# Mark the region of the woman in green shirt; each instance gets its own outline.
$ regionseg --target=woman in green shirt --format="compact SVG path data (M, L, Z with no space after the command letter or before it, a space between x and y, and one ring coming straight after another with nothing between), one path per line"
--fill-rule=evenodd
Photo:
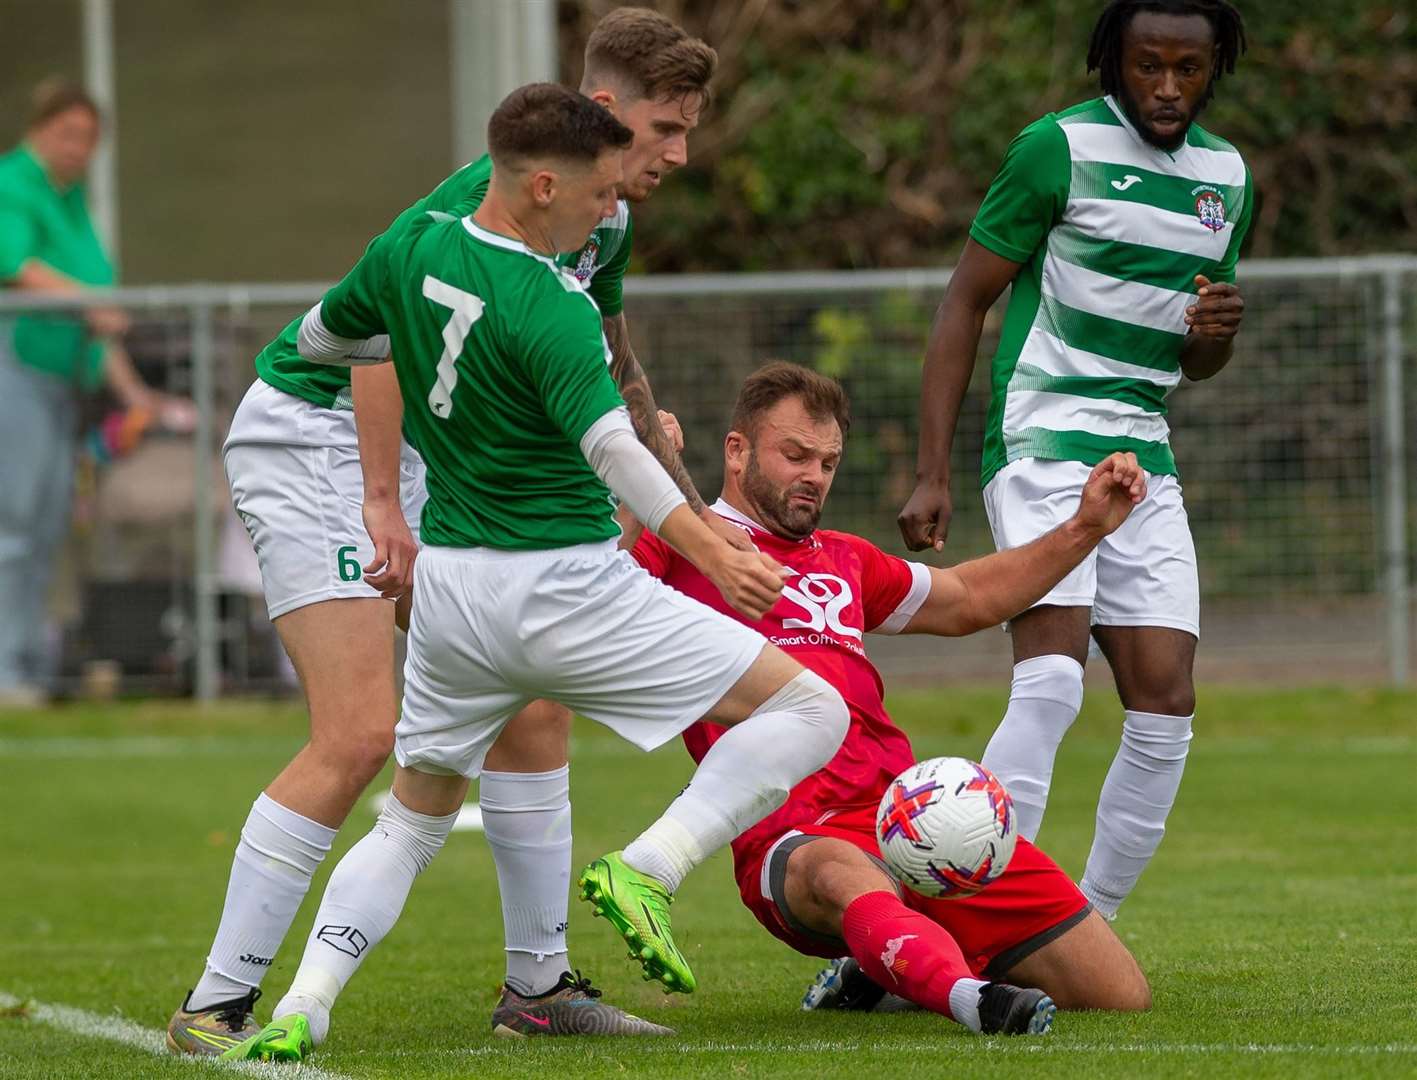
M121 343L129 319L120 309L101 305L85 309L81 317L45 313L0 319L0 705L42 701L45 600L67 529L72 492L78 392L107 384L123 405L162 412L166 400L142 383ZM89 218L82 179L98 142L101 121L95 103L80 87L49 81L38 88L23 143L0 158L0 286L47 295L81 295L87 288L113 285L115 275Z

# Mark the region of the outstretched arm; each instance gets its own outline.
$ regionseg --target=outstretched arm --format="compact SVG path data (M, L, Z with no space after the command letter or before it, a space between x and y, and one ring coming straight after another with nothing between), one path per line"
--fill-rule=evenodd
M1031 543L945 569L931 568L931 590L920 608L901 631L905 633L927 633L945 636L962 636L998 624L1030 608L1086 557L1104 536L1115 530L1146 494L1145 476L1132 453L1115 453L1094 468L1085 485L1077 512L1071 519Z

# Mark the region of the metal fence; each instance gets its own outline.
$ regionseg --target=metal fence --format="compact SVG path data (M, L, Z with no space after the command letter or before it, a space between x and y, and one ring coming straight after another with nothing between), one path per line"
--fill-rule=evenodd
M1241 263L1247 315L1231 366L1210 382L1184 385L1170 398L1173 438L1199 554L1205 607L1199 675L1211 679L1407 682L1413 659L1413 541L1417 517L1417 257ZM225 424L252 375L250 358L286 321L320 296L319 285L198 285L117 290L107 295L142 320L132 350L166 389L192 394L200 419L193 437L157 439L131 460L92 468L92 508L77 529L68 622L66 673L76 681L122 642L127 687L213 697L230 690L264 689L279 681L279 660L247 565L242 569L241 535L226 507L218 455ZM627 278L627 308L634 342L663 406L677 413L686 431L686 462L705 494L717 492L721 439L741 377L768 358L796 360L838 377L851 393L855 423L823 523L862 533L891 550L902 551L893 518L913 487L920 356L947 270ZM989 366L1003 305L990 318L954 447L955 516L943 563L992 550L977 484ZM1005 635L992 633L953 643L892 638L872 646L879 665L891 675L933 679L1004 674L1009 666ZM148 559L114 557L112 518L124 519L124 495L152 490L189 492L165 521L130 526L130 543L149 550ZM72 308L74 304L0 293L0 311ZM142 648L164 658L143 672Z

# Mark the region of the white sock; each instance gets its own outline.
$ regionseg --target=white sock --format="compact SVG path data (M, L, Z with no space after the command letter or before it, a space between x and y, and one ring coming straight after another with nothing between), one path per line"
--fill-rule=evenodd
M982 1030L979 1008L980 991L987 983L979 979L961 978L954 983L949 992L949 1005L952 1018L973 1032L978 1033Z
M330 877L297 973L286 996L277 1004L274 1015L282 1016L301 1011L312 1022L312 1036L318 1020L327 1031L329 1010L366 955L391 930L403 908L415 877L437 856L458 814L435 817L412 812L391 794L372 831L346 853ZM324 1015L310 1016L309 1006L300 1007L305 998L323 1007ZM317 1043L323 1040L323 1031L316 1038Z
M330 1009L322 1001L302 993L298 994L292 989L278 1002L275 1010L272 1014L272 1020L289 1017L297 1014L305 1017L309 1026L313 1044L320 1047L327 1039L330 1023Z
M549 772L521 773L482 771L479 781L479 799L485 835L493 853L501 898L507 966L506 983L514 991L528 997L552 990L569 966L566 938L572 853L571 808L567 765Z
M329 851L336 831L301 815L271 799L263 792L256 800L243 827L234 858L221 920L206 962L206 968L190 996L189 1007L198 1010L242 996L260 984L290 926L317 869Z
M1165 823L1180 786L1195 716L1172 716L1126 710L1121 743L1100 793L1094 841L1079 888L1105 917L1111 917L1132 889L1158 847L1165 830Z
M1070 657L1058 653L1023 660L1015 665L1008 707L1002 720L984 751L982 762L1002 783L1012 799L1017 817L1019 834L1032 842L1038 833L1044 815L1057 748L1079 712L1083 698L1083 667Z
M748 718L727 730L706 753L685 790L671 804L664 815L623 851L625 864L662 882L670 892L676 891L688 871L783 803L792 787L833 758L847 731L850 717L842 697L818 675L804 670L768 699Z

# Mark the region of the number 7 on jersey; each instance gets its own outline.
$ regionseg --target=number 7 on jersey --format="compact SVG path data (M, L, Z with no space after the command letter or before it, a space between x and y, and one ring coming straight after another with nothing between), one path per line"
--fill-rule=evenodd
M428 406L435 416L446 419L452 412L452 396L458 377L456 362L462 351L467 337L473 326L484 315L485 302L476 296L426 274L422 284L423 295L438 305L451 309L451 317L442 330L444 346L436 371L436 380L428 396Z

